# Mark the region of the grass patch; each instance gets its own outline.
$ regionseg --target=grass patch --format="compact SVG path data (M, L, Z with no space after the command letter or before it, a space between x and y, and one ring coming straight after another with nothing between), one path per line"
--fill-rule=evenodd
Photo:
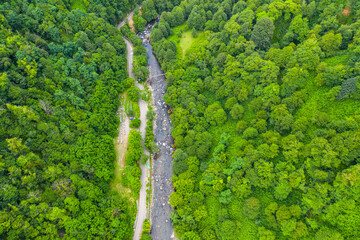
M123 174L124 170L121 164L116 159L115 168L115 172L113 181L110 184L111 189L116 190L123 198L128 199L132 202L135 202L135 200L133 197L133 195L130 188L128 188L124 187L121 183L121 181ZM117 159L120 157L118 153L117 154Z
M206 39L206 35L203 31L198 33L198 37L194 38L192 35L191 30L189 30L186 24L184 24L174 28L173 27L174 34L170 36L167 40L172 41L176 43L177 50L176 57L179 59L184 59L184 58L186 54L192 47L197 46L204 40Z
M83 0L71 0L71 8L74 9L79 9L85 11L86 11L86 7L85 4Z
M195 40L196 39L192 36L191 31L187 31L182 34L179 45L182 50L182 57L184 57L186 52L191 46Z
M175 42L177 48L177 52L176 55L177 59L182 59L183 57L183 50L180 45L181 37L179 37L180 32L182 33L186 31L187 30L187 26L188 25L184 24L174 28L173 29L174 34L170 36L169 36L167 40Z

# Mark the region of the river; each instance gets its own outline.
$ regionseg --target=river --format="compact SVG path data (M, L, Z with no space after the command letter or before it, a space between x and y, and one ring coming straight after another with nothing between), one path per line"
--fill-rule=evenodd
M168 109L165 104L163 98L166 91L166 80L164 76L158 76L156 77L151 77L149 81L151 86L154 103L154 108L156 112L156 118L154 131L156 144L160 147L160 149L157 159L152 160L152 167L153 195L151 211L151 224L152 222L151 235L154 240L163 240L174 239L174 231L170 219L171 207L169 203L169 198L173 190L171 179L172 177L172 167L173 161L170 154L172 150L173 139L171 135L170 128L172 127L170 118L168 113ZM144 46L147 50L148 60L148 64L150 72L150 76L154 76L163 74L159 64L152 51L152 47L149 43L145 43Z

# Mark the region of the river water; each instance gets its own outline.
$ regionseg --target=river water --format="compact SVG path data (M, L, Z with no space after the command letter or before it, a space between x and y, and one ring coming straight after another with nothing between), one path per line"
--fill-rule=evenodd
M150 71L150 76L156 76L158 77L150 77L150 85L152 89L152 93L154 104L154 109L156 112L156 117L154 129L155 140L160 148L160 150L157 158L152 160L152 168L153 196L151 210L151 221L152 225L151 230L151 235L153 240L163 240L174 239L174 232L170 218L170 214L172 209L169 202L169 198L173 190L171 179L172 177L172 167L173 161L170 154L172 150L173 139L170 131L172 126L168 112L168 108L163 99L166 92L166 80L164 76L157 76L163 74L163 73L157 60L153 53L151 44L148 41L143 44L147 50L148 60L148 67ZM152 27L148 27L148 35Z

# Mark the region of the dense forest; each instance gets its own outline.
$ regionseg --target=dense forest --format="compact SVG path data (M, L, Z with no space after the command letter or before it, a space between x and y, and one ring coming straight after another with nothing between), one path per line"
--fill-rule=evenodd
M161 12L160 23L155 26L151 38L156 55L167 75L167 92L165 100L172 108L173 135L175 142L173 177L174 192L169 200L174 208L171 217L176 233L182 240L215 239L312 239L321 240L360 239L360 83L359 79L360 69L360 2L356 0L234 0L185 0L171 10ZM148 0L144 5L143 17L147 20L154 17Z
M155 53L167 77L166 103L171 106L174 142L173 193L169 201L174 209L171 215L176 234L181 240L244 239L272 240L277 239L353 240L360 239L360 37L360 3L356 0L191 0L120 0L25 0L0 2L0 239L132 239L140 172L138 161L143 161L140 132L130 130L126 172L121 184L132 189L132 199L121 195L110 186L114 176L114 139L118 134L119 118L115 116L120 103L117 97L125 90L133 103L149 96L140 92L126 71L126 49L123 34L134 44L134 75L144 81L149 74L145 49L126 24L120 31L114 26L134 8L134 31L142 31L147 23L161 16L152 33L151 39ZM156 151L152 126L153 111L149 111L145 145L152 152ZM145 222L143 239L149 239L150 223ZM140 121L133 121L132 127L137 128Z
M138 3L133 1L51 0L1 1L0 6L0 182L0 239L131 239L136 212L136 204L121 196L110 188L114 173L115 153L113 139L117 134L119 120L115 114L119 106L118 95L125 87L123 79L127 78L125 51L126 47L120 32L114 25Z

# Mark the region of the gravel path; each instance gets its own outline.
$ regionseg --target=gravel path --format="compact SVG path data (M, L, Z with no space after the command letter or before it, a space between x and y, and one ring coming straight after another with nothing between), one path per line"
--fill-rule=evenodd
M147 192L146 194L148 179L150 175L150 171L145 165L139 164L142 172L140 180L141 180L141 187L139 195L139 199L137 202L137 210L138 208L134 229L134 233L133 240L138 240L140 239L143 226L143 222L148 214L148 209L146 205L146 198ZM141 124L139 129L141 133L143 140L145 139L146 117L146 113L148 110L148 106L146 101L139 99L140 116ZM133 48L130 42L126 39L124 39L126 43L127 47L127 57L129 77L135 78L132 72L133 52ZM145 88L135 80L135 82L137 87L142 90ZM144 148L144 153L149 155L148 150Z
M146 202L146 198L147 192L146 194L148 180L150 176L150 171L145 165L139 164L142 172L140 179L141 183L141 187L139 195L139 199L137 202L137 213L135 222L134 227L134 233L133 240L138 240L140 239L143 227L143 223L146 218L148 214L149 209L147 207ZM143 140L145 139L146 117L146 113L148 110L148 105L146 101L139 99L140 116L141 124L139 129ZM127 52L127 69L130 77L136 79L132 71L133 67L133 48L131 42L124 38L126 44ZM135 81L136 86L141 90L144 90L144 86ZM126 17L130 21L133 15L133 11ZM126 23L122 21L118 26L119 29ZM144 153L149 155L148 150L144 148Z
M156 113L155 131L154 131L156 143L160 146L160 150L158 158L153 160L152 164L153 174L152 178L153 184L153 195L151 211L151 224L152 222L151 235L154 240L165 240L174 239L174 232L170 218L170 214L172 209L169 203L169 197L173 190L171 179L172 175L172 158L170 154L172 150L171 147L173 140L170 133L171 121L167 111L169 111L165 104L163 98L166 91L166 81L164 76L150 78L150 84L153 90L152 93L154 101L154 109ZM159 75L163 73L160 68L159 64L152 52L151 45L146 44L147 52L149 58L148 62L151 76Z

